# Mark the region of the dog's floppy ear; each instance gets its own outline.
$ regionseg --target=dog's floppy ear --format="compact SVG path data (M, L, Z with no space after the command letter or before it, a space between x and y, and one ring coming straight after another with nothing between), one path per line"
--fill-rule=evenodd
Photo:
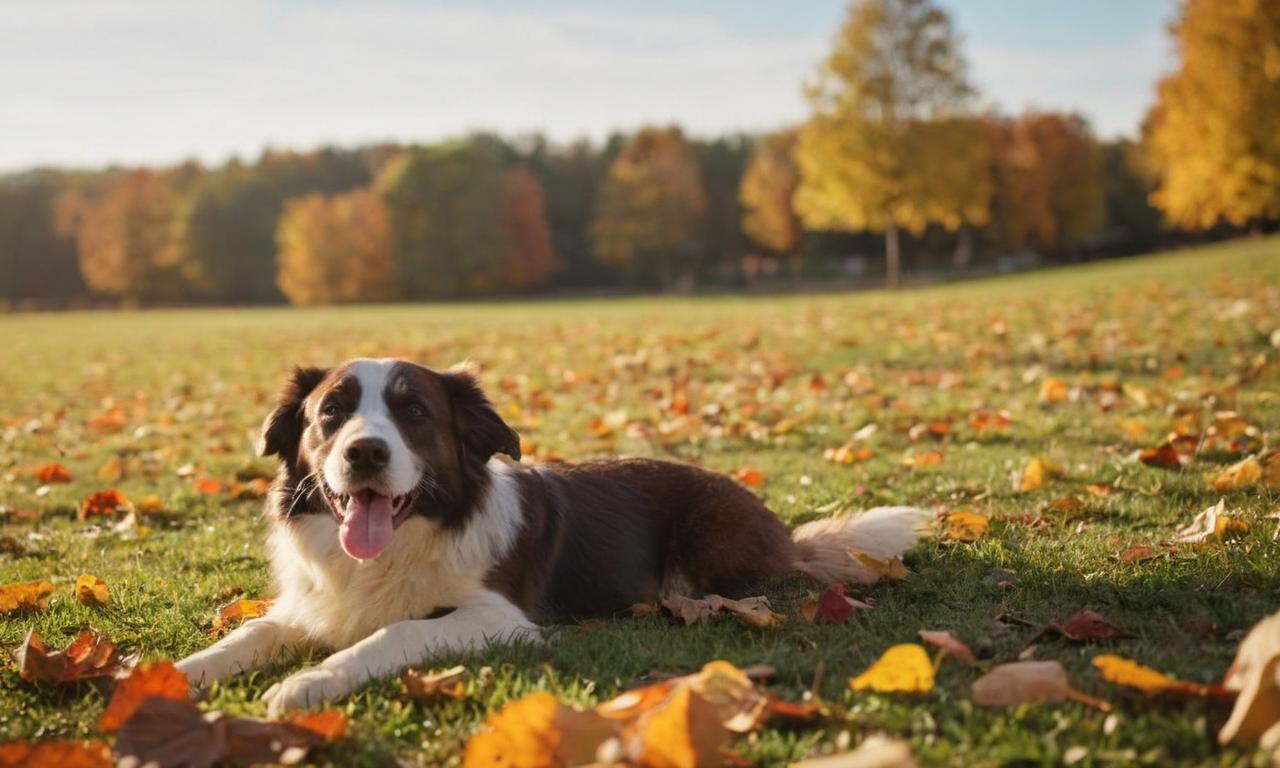
M514 459L521 458L519 434L500 417L480 386L472 369L456 366L441 375L450 399L454 415L456 429L462 451L461 461L465 469L470 463L477 463L481 466L497 453L503 453Z
M302 433L305 427L303 404L306 398L326 376L328 369L309 367L296 367L277 399L277 406L266 418L260 432L256 448L260 456L278 455L290 466L295 465Z

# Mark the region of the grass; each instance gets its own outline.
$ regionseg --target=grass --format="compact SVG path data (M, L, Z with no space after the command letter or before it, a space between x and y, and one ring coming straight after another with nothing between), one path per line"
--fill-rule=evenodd
M761 495L788 523L887 502L966 508L993 516L992 535L970 545L928 540L909 555L910 579L857 592L878 604L846 626L814 626L794 617L778 629L756 630L727 617L707 628L679 627L658 616L558 628L546 645L498 649L463 661L488 681L465 700L427 706L406 702L397 681L379 682L340 703L352 719L351 737L312 756L336 765L455 764L466 737L503 701L539 689L577 703L592 703L659 673L689 671L714 658L777 666L781 694L798 697L823 663L822 696L844 707L837 721L814 729L768 729L734 741L736 751L760 765L777 765L882 732L903 736L926 765L1056 765L1069 753L1080 764L1249 765L1263 757L1214 743L1225 712L1205 702L1160 702L1126 694L1099 679L1089 660L1113 651L1191 681L1219 681L1244 630L1277 608L1276 490L1254 489L1225 493L1227 506L1251 525L1241 538L1126 565L1115 556L1133 544L1157 544L1219 498L1210 481L1220 466L1280 442L1280 356L1269 337L1280 325L1280 240L1267 238L1124 261L892 294L553 302L292 310L246 309L0 316L0 534L20 542L26 554L0 554L0 583L50 578L59 587L48 611L0 618L0 649L13 650L31 627L59 646L89 625L148 658L176 658L205 647L218 596L233 586L259 597L269 590L258 502L195 492L191 476L246 477L272 468L251 454L251 438L288 366L360 355L400 356L437 366L472 357L505 417L522 432L531 454L576 459L617 453L675 458L730 472L751 465L766 474ZM919 629L950 629L991 661L1011 660L1043 624L1087 607L1102 612L1135 637L1088 646L1042 640L1036 657L1064 661L1078 688L1116 704L1109 716L1074 703L988 711L969 702L969 670L944 663L934 692L916 698L850 693L846 683L891 644L913 641ZM12 669L0 671L0 739L94 736L105 692L89 684L55 689L25 684ZM1132 460L1135 450L1157 444L1178 422L1200 434L1222 410L1235 410L1253 428L1234 443L1209 442L1181 472L1150 468ZM147 517L150 535L134 541L76 519L82 497L111 485L135 499L156 493L164 509ZM263 716L259 694L313 656L300 656L211 690L204 706ZM70 584L83 571L103 577L114 591L110 604L91 610L70 599ZM1009 477L1035 455L1064 470L1040 490L1018 493ZM870 460L843 466L822 457L870 423ZM54 460L71 468L74 482L38 490L32 468ZM1044 377L1063 379L1075 397L1052 407L1037 403ZM1007 409L1010 427L982 433L970 424L972 412ZM902 457L931 448L943 453L936 467L907 467ZM941 438L911 428L936 420L950 427ZM90 420L114 408L122 419L95 430ZM1049 503L1070 495L1082 500L1079 508L1058 512ZM1106 499L1087 493L1090 482L1114 486ZM1109 390L1124 392L1108 409L1098 405ZM774 595L786 610L795 595L782 589ZM677 392L689 403L687 415L671 404Z

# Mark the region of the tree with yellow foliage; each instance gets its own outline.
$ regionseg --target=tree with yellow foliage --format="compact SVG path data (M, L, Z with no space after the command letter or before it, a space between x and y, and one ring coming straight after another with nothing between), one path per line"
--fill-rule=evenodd
M801 130L795 156L802 177L794 199L798 213L810 229L885 232L888 284L895 287L900 280L899 228L919 234L932 222L950 229L986 223L990 193L984 131L980 122L970 116L971 89L966 78L964 61L949 17L930 0L856 0L831 52L808 93L814 114Z
M1201 230L1223 220L1239 226L1254 218L1280 216L1280 4L1272 0L1184 0L1173 29L1180 57L1180 68L1158 85L1158 101L1147 119L1146 142L1161 178L1152 200L1173 224Z
M699 235L707 203L698 163L691 147L678 127L642 129L620 153L611 166L598 194L597 209L591 232L597 259L627 271L654 274L664 287L672 287L681 270L681 265L696 257L700 249Z
M309 305L385 300L394 297L390 221L385 203L377 193L368 188L333 196L314 194L287 201L279 222L277 236L279 269L277 280L280 289L292 304Z
M790 256L798 246L803 232L799 218L795 211L793 198L800 179L792 157L796 141L796 131L787 131L765 136L757 143L740 183L739 199L743 209L742 229L758 245L780 256Z

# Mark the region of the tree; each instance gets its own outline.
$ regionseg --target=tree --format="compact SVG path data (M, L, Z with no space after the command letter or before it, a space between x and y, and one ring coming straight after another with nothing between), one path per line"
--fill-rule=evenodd
M742 228L743 210L738 196L741 181L751 154L752 142L747 136L731 135L711 140L702 140L692 143L701 174L706 206L700 238L701 244L701 267L708 270L718 265L737 265L746 252L746 241Z
M73 235L76 241L80 269L87 286L97 293L130 301L179 300L191 298L201 278L198 266L187 258L181 226L183 207L189 203L191 190L204 171L197 166L189 164L164 171L136 170L117 177L97 193L73 189L64 194L58 203L61 231Z
M1049 249L1071 248L1101 231L1105 221L1105 187L1101 153L1086 121L1077 115L1030 111L1015 119L992 118L988 130L996 190L992 205L991 231L1002 246L1013 248L1031 247Z
M504 285L503 271L507 245L503 227L505 193L503 160L496 146L484 141L465 141L412 149L389 163L375 185L388 206L397 283L408 298L472 295L490 292Z
M504 177L503 232L506 241L503 273L507 289L524 290L543 285L558 264L552 245L542 186L531 170L526 165L516 165L506 171Z
M763 136L757 143L740 185L739 198L743 208L742 229L757 245L783 257L793 254L799 243L804 230L794 208L794 194L799 182L799 175L792 158L796 140L795 130Z
M644 128L630 141L613 162L599 192L592 232L597 259L627 271L655 276L663 287L672 287L682 268L698 256L706 201L701 175L692 149L678 128Z
M1152 199L1173 224L1192 229L1206 229L1223 220L1240 226L1251 219L1280 217L1280 89L1280 3L1267 0L1185 0L1173 29L1180 57L1180 68L1158 85L1156 104L1148 118L1147 141L1161 178Z
M1125 243L1130 248L1136 251L1148 250L1157 244L1161 229L1161 213L1151 206L1150 198L1155 186L1154 174L1149 167L1147 156L1140 144L1125 138L1104 142L1101 146L1105 194L1106 220L1110 238L1115 242Z
M613 159L604 149L598 150L586 141L579 141L564 147L549 146L545 141L537 143L527 160L538 176L545 191L546 213L555 254L562 266L555 280L561 284L577 286L597 285L613 281L616 276L612 268L596 259L592 242L592 225L599 188Z
M279 258L278 287L292 304L308 305L385 300L394 296L389 216L384 202L373 190L362 189L335 196L313 194L287 201L279 223L277 235Z
M851 6L849 17L808 95L814 114L801 130L795 155L801 174L794 205L808 228L853 231L869 230L885 233L888 285L897 286L900 274L899 227L920 234L931 221L950 229L985 223L990 189L986 179L985 143L980 125L968 117L971 90L950 18L930 0L859 0Z
M48 171L32 171L0 178L0 301L38 300L44 302L62 302L85 295L85 286L79 274L74 240L57 232L54 219L56 201L68 184L67 174Z

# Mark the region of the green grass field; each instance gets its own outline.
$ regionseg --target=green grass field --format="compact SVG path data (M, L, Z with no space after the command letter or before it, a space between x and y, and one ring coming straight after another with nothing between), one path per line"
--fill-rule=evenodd
M1222 467L1280 442L1280 240L1273 237L1137 259L891 294L585 301L320 309L240 309L0 316L0 534L24 551L0 554L0 583L49 579L58 586L48 610L0 618L0 650L12 651L33 627L59 647L88 625L147 658L178 658L209 645L208 624L227 589L265 597L269 588L259 501L197 492L194 479L249 477L273 467L252 455L251 440L285 371L295 363L332 363L351 356L399 356L438 367L471 357L502 413L523 435L529 456L572 460L616 454L677 458L727 472L754 466L766 477L758 492L789 523L889 502L966 509L992 516L992 533L973 544L930 539L908 554L909 578L854 592L877 603L844 626L814 626L795 616L795 584L772 595L790 619L777 629L753 629L728 616L706 628L678 626L660 615L556 629L547 644L501 649L461 661L488 680L466 699L427 706L407 702L398 680L383 681L338 704L352 719L348 739L311 755L335 765L451 764L487 714L511 698L539 689L585 705L661 674L692 671L711 659L776 666L780 694L799 697L822 662L821 695L843 710L823 727L767 729L733 741L735 751L759 765L779 765L881 732L908 738L921 763L963 765L1118 765L1251 765L1266 758L1215 743L1227 711L1204 701L1155 701L1104 683L1089 662L1096 653L1117 653L1190 681L1219 682L1244 629L1280 607L1280 562L1275 537L1280 491L1261 486L1219 494L1212 481ZM950 629L991 662L1013 660L1042 625L1087 607L1102 613L1135 637L1092 644L1041 639L1035 658L1064 661L1077 688L1115 704L1110 715L1072 703L991 711L969 701L974 671L944 662L934 691L917 697L850 693L847 683L892 644L915 641L920 629ZM22 682L11 666L0 672L0 738L93 737L106 693L91 684L42 688ZM77 518L84 496L114 486L136 501L155 493L163 509L144 516L151 533L138 540ZM1158 545L1219 498L1251 527L1243 536L1169 553ZM262 717L261 692L314 656L299 656L211 691L202 706ZM1181 471L1146 467L1133 457L1177 428L1196 437L1197 452ZM71 597L71 584L81 572L105 578L114 597L103 607L85 608ZM1033 456L1062 469L1039 490L1018 492L1011 477ZM823 458L872 423L869 460L843 465ZM74 481L40 489L33 470L46 462L63 462ZM1040 391L1050 376L1066 384L1066 401L1042 405ZM1163 553L1154 559L1124 564L1116 555L1144 543ZM980 412L1008 411L1008 427L982 430ZM943 459L934 466L910 466L903 458L936 449ZM1113 488L1105 498L1088 491L1090 483ZM1242 421L1214 419L1220 411L1236 411Z

